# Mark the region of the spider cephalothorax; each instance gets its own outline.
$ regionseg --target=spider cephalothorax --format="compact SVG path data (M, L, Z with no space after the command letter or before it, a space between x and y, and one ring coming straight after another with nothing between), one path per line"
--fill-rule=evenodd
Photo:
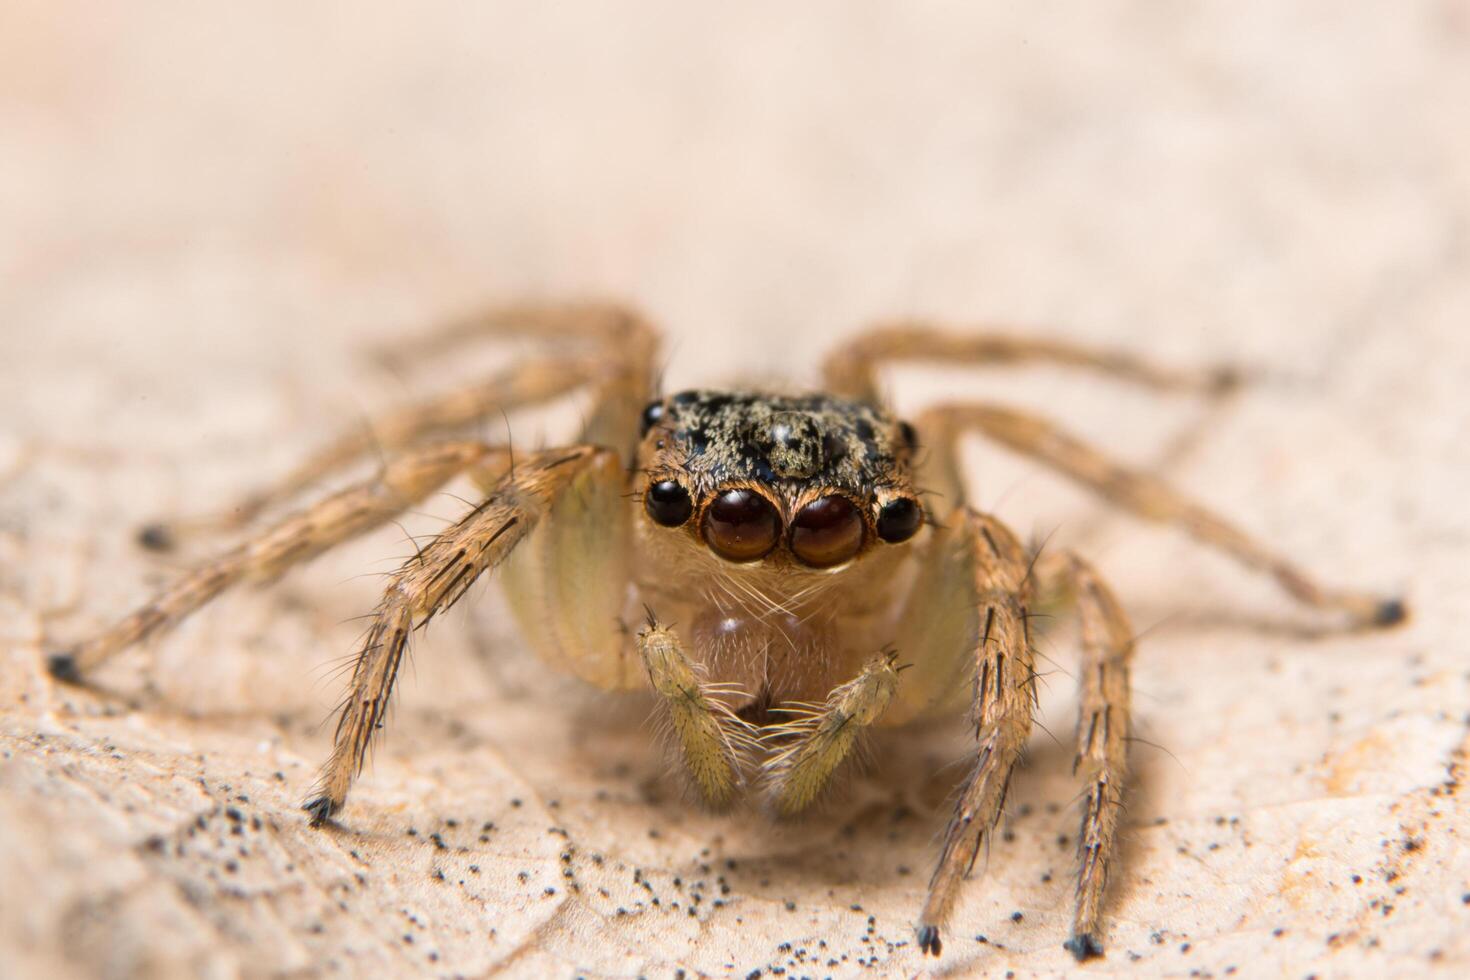
M1036 676L1027 609L1036 602L1075 604L1083 623L1075 771L1082 783L1078 883L1069 949L1081 960L1102 953L1102 905L1120 817L1129 733L1129 665L1135 638L1119 603L1088 562L1069 552L1030 555L999 520L967 505L957 440L974 432L1042 462L1140 516L1170 524L1272 576L1297 600L1362 625L1391 625L1406 617L1403 603L1324 588L1282 556L1153 477L1125 468L1042 418L978 401L932 406L911 427L887 412L877 395L877 369L903 358L971 364L1040 361L1093 370L1159 390L1221 391L1224 372L1172 372L1122 354L989 333L966 337L909 324L874 330L834 353L825 366L825 393L799 396L693 390L650 402L658 337L637 315L606 305L510 308L460 322L418 346L430 350L480 335L531 335L558 345L557 353L377 421L371 433L351 432L217 523L238 527L353 461L391 454L377 475L264 527L100 634L49 659L53 676L73 681L117 651L167 629L235 583L268 578L399 514L462 473L479 483L484 499L407 561L391 579L359 647L330 757L305 808L317 825L337 814L383 720L410 635L460 599L481 574L497 568L528 640L548 662L604 689L644 688L657 696L694 787L713 805L752 789L783 815L816 801L865 732L967 704L975 745L917 923L918 946L936 956L963 880L1000 812L1008 781L1030 733ZM594 408L577 444L528 454L462 436L503 409L547 400L579 388L591 388ZM151 527L143 543L161 547L174 535Z
M879 542L898 543L910 539L922 524L922 508L911 482L914 430L872 405L825 395L797 397L744 392L684 391L646 408L640 466L647 475L645 502L651 519L664 527L687 527L723 558L737 562L762 560L780 551L807 567L828 568L843 564Z

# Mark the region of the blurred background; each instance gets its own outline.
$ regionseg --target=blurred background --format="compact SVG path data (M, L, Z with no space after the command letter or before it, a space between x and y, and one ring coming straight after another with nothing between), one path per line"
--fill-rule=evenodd
M208 509L282 471L333 432L481 368L474 358L408 377L372 365L363 351L497 299L610 297L637 305L666 330L668 384L812 384L821 353L879 317L922 316L973 328L984 322L1126 348L1175 364L1244 364L1259 382L1229 405L1156 398L1064 373L903 372L889 380L900 407L976 392L1040 408L1128 460L1164 473L1338 583L1408 594L1419 612L1412 628L1382 638L1332 636L1253 577L1173 536L1119 518L1028 464L976 447L977 499L1029 534L1085 548L1114 580L1148 639L1138 662L1140 717L1139 779L1104 971L1257 968L1352 975L1464 966L1465 812L1446 789L1463 757L1470 330L1470 6L1465 0L1063 4L678 2L97 4L8 0L0 9L0 715L0 870L36 894L0 905L1 974L94 975L341 970L626 975L681 967L714 975L784 964L781 942L826 940L893 972L921 967L906 944L948 787L910 773L860 784L856 800L919 814L898 830L855 816L859 844L831 853L831 825L780 829L704 816L664 791L636 720L604 743L581 714L546 723L573 694L483 652L514 641L467 613L423 644L394 731L346 821L367 841L306 834L292 809L326 743L317 724L337 691L326 672L350 639L401 539L392 533L350 547L272 591L223 601L153 651L108 668L123 701L52 688L35 667L45 641L86 632L141 600L188 559L140 556L130 539L141 520ZM745 904L691 926L526 894L525 865L557 875L557 846L533 819L502 844L463 843L488 883L469 900L422 883L435 859L403 827L443 827L445 803L501 813L511 793L583 841L680 878L703 847L769 870L736 884ZM1011 836L969 888L961 916L991 942L952 946L945 969L1060 971L1070 885L1068 752L1041 734L1016 792ZM245 885L183 830L246 794L265 822L264 865ZM1065 634L1043 720L1065 743L1073 709ZM941 734L891 750L944 767L964 749ZM558 422L515 418L518 439L556 439ZM866 914L878 914L888 945L858 944Z

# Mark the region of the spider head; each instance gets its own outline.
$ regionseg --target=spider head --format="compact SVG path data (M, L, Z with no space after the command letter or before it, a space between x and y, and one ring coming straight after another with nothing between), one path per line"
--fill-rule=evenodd
M911 459L916 448L913 428L870 406L819 394L795 397L753 393L691 390L651 403L644 411L641 453L643 515L652 528L691 536L721 558L731 563L786 562L817 569L838 568L876 547L900 544L914 536L924 522L924 511L911 482Z

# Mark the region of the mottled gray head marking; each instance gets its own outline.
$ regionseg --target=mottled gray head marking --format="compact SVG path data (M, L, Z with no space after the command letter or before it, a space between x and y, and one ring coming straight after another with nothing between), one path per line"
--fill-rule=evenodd
M898 434L898 423L883 411L865 403L845 400L826 395L786 396L760 393L693 390L675 394L665 403L666 411L658 420L659 446L651 463L679 474L697 499L731 484L759 483L793 495L811 487L842 491L859 500L869 497L875 488L906 482L906 459L910 449Z
M808 413L785 411L779 411L772 414L766 433L756 434L756 440L765 444L770 465L776 477L792 479L807 479L818 473L823 464L822 434L816 419Z

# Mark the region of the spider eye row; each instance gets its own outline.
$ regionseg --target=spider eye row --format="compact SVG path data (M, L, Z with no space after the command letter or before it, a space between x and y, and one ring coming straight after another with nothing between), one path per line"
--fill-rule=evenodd
M760 494L741 487L721 491L705 509L700 528L705 541L717 555L734 562L750 562L764 557L774 549L782 537L782 522L774 506ZM838 565L854 557L861 549L868 531L858 506L845 496L829 495L807 504L792 518L788 544L798 559L809 566L823 568ZM666 527L680 527L692 517L695 505L687 489L674 479L651 483L644 494L645 509L653 522ZM876 523L878 538L890 543L904 542L917 532L923 521L922 507L911 497L897 497L880 508Z

